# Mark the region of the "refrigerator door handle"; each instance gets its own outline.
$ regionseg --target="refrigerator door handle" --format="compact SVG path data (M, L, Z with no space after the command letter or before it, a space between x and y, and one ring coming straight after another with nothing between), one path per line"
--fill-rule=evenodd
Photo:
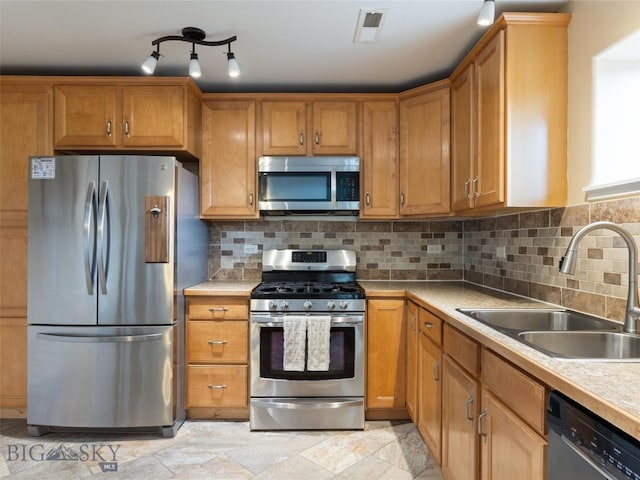
M98 257L98 273L101 292L103 295L107 295L107 282L109 270L111 241L110 240L111 231L109 182L104 180L101 184L98 211L97 243Z
M89 182L88 185L85 206L83 232L84 254L86 288L89 295L93 295L94 288L95 268L95 239L96 187L95 182ZM91 237L92 227L94 234L93 238Z
M97 336L93 335L70 335L43 333L38 333L37 338L42 340L60 342L83 343L127 343L160 340L162 339L163 335L159 333L136 335L101 335Z

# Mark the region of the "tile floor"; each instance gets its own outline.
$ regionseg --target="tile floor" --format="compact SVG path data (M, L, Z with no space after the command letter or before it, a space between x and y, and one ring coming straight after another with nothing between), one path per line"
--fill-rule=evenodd
M114 479L210 479L221 480L244 479L310 480L341 479L357 480L394 479L441 480L441 475L416 429L411 423L378 421L367 423L364 431L249 432L248 422L225 422L187 421L174 438L165 439L155 435L53 433L37 438L27 435L26 420L0 420L0 478L47 480L97 478Z

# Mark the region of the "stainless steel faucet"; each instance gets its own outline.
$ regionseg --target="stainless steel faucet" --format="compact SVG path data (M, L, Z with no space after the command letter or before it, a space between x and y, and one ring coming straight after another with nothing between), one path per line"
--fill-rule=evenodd
M574 234L568 246L565 254L560 261L560 272L573 275L575 272L575 266L579 244L583 237L592 231L598 229L605 229L613 231L619 234L625 242L629 251L629 284L624 324L623 328L624 332L636 334L640 333L640 306L637 283L637 270L638 248L632 234L618 225L611 222L603 221L592 223L584 227Z

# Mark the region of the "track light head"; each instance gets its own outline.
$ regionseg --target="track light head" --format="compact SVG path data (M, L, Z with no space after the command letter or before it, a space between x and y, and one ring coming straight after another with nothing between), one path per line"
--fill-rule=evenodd
M197 78L201 77L202 74L200 65L198 59L198 55L194 52L192 52L190 57L189 70L189 75L193 78Z
M228 73L229 77L235 78L239 76L240 76L240 68L238 63L233 52L228 52L227 55L228 69Z
M495 0L484 0L484 2L479 13L477 20L477 24L483 26L488 26L494 23L495 15Z
M154 72L160 55L158 46L158 50L151 53L151 55L142 63L141 67L144 73L149 74L153 74Z

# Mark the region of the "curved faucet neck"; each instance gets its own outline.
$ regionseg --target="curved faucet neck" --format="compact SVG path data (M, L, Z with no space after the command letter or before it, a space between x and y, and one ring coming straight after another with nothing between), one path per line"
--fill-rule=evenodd
M575 269L575 261L579 244L582 239L589 233L598 229L604 229L612 231L620 235L625 242L629 252L629 285L624 326L624 331L630 333L640 333L640 305L638 293L637 280L638 247L633 237L630 232L615 223L604 221L599 221L587 225L574 234L570 242L560 267L560 272L573 274Z

